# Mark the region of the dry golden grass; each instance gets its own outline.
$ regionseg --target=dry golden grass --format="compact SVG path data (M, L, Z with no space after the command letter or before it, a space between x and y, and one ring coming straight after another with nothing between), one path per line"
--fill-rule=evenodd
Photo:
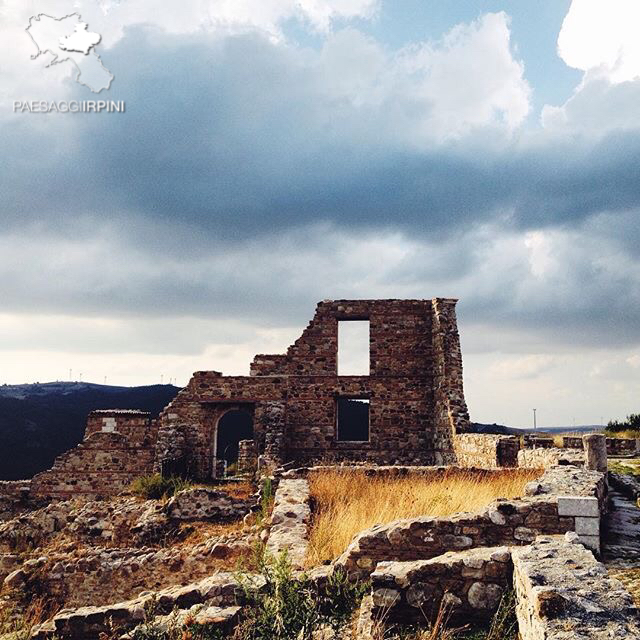
M310 477L311 494L314 506L314 514L307 557L307 566L314 566L333 559L343 552L356 534L376 524L386 523L398 519L422 516L444 516L458 512L479 510L498 498L514 498L522 495L526 483L538 477L541 472L537 470L521 469L490 471L448 469L401 477L369 477L363 472L331 470L313 473Z

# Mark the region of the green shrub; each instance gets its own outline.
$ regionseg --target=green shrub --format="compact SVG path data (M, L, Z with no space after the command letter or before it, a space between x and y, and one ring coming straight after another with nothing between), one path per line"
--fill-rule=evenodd
M146 499L161 499L170 497L183 490L193 487L188 481L178 476L163 477L160 473L151 475L138 477L133 482L131 488L134 493Z

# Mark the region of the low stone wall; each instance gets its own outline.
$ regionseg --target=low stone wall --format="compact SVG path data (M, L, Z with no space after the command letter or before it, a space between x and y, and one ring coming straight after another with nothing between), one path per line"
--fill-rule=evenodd
M491 435L485 434L454 434L453 439L453 447L458 466L483 468L490 469L504 467L518 467L518 451L520 447L519 439L514 436Z
M30 507L29 499L31 484L31 480L18 480L16 481L0 481L0 521L7 520L26 510Z
M617 457L636 456L640 449L640 439L607 437L606 440L607 454L612 457Z
M634 501L640 500L640 481L635 476L627 474L622 474L613 472L609 472L608 475L610 485Z
M293 567L298 568L303 567L308 545L308 530L311 514L309 502L310 498L309 484L306 479L281 479L275 494L273 510L271 515L269 535L266 546L270 554L277 555L285 551Z
M524 448L517 452L517 467L529 468L546 469L558 465L564 465L583 466L585 459L584 453L580 450L555 448Z
M227 522L241 519L249 512L253 504L253 499L237 499L225 492L203 487L192 488L180 492L169 500L165 508L166 513L171 520L184 521L190 521L197 520L202 521Z
M592 553L580 544L574 544L569 541L578 542L576 537L569 534L568 540L538 539L527 547L514 548L512 552L519 632L522 640L617 639L631 640L640 638L640 626L638 622L638 613L631 596L619 581L608 577L605 567L596 561Z
M583 441L582 436L563 436L562 440L564 448L573 449L584 449L584 445Z
M399 520L383 525L377 525L357 535L335 564L353 576L365 577L373 571L378 562L391 560L398 561L429 559L451 550L460 550L480 547L529 544L541 533L556 534L576 530L576 519L586 517L585 512L599 514L595 518L599 529L600 513L604 512L606 501L606 486L604 474L566 466L559 466L547 471L540 480L527 486L528 496L515 500L498 500L479 513L464 513L442 518L427 517ZM586 543L599 550L599 536L594 536L592 526L587 534L581 534ZM562 511L559 506L561 496L583 499Z
M455 624L473 621L487 621L497 610L503 594L510 588L512 570L510 550L506 547L482 548L461 552L450 552L432 559L409 562L380 562L371 576L372 586L372 613L375 619L384 619L385 624L397 622L404 624L424 622L425 618L432 619L437 613L444 598L450 623Z
M57 457L52 468L35 476L31 483L31 497L60 499L81 498L92 499L116 495L126 489L136 477L152 472L154 454L153 449L148 447L142 448L132 447L128 438L117 432L97 431L88 436L85 440L73 449Z
M524 448L551 448L555 446L554 439L550 437L544 436L538 436L529 434L525 434L523 437Z
M145 617L145 607L153 602L157 614L167 614L176 609L186 609L205 602L208 607L230 607L242 602L243 589L233 573L218 573L191 584L170 587L156 592L147 590L137 598L103 606L88 606L60 612L49 621L33 631L32 640L52 640L56 638L65 638L65 640L86 640L90 638L97 638L108 630L112 632L119 629L125 629L143 621ZM243 586L259 589L265 581L259 577L253 577Z

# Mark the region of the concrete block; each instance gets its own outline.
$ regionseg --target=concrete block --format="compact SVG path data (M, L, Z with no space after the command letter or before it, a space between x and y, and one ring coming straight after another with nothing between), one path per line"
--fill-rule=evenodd
M575 518L575 532L580 535L599 536L600 530L600 522L599 518L581 517L579 516Z
M558 496L558 512L559 516L563 516L600 517L599 505L596 497Z

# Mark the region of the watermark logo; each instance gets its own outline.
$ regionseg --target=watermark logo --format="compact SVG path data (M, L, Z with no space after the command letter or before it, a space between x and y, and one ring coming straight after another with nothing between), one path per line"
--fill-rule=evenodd
M24 101L13 101L13 113L50 113L54 112L65 113L99 113L103 111L110 113L115 112L120 113L125 112L125 101L88 100L86 101L57 101L35 100L26 100Z
M94 48L100 43L102 38L100 34L89 30L89 25L82 21L80 13L72 13L59 17L41 13L31 17L25 30L37 49L30 59L35 60L48 53L49 60L44 69L60 64L72 65L74 80L94 93L98 94L109 89L115 77L104 65ZM13 113L125 113L125 103L121 101L98 100L62 101L34 100L13 100Z

